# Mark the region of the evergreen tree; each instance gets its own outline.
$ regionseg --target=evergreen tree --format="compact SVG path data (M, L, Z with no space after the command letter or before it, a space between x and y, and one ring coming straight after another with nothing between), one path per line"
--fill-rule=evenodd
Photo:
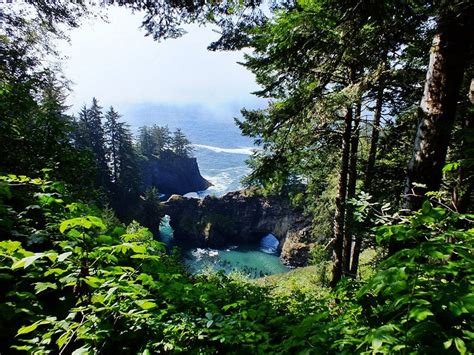
M138 144L138 149L141 155L145 156L146 157L150 157L154 154L156 149L155 142L154 138L151 131L149 127L145 126L143 126L139 128Z
M151 130L152 134L155 145L155 155L159 157L163 151L171 149L172 140L170 131L168 126L164 126L152 125Z
M148 158L154 156L158 158L162 157L162 153L167 152L171 152L179 156L184 157L189 157L193 149L190 142L179 128L171 135L169 128L165 126L154 125L150 127L145 126L139 127L138 144L138 150L140 154Z
M246 66L255 73L262 88L258 95L276 100L267 110L259 112L242 111L245 119L240 125L244 133L254 137L264 150L255 156L253 180L277 191L291 186L295 176L309 184L305 196L309 210L318 211L316 205L326 188L333 187L335 197L329 208L334 209L333 250L334 254L333 286L344 276L357 274L359 238L355 238L353 210L348 202L356 195L359 176L359 149L368 146L359 144L361 140L360 131L371 129L373 133L367 166L368 189L374 179L374 171L381 117L384 109L392 111L395 118L406 113L418 100L413 89L421 84L420 64L432 27L426 16L426 9L409 6L402 2L337 2L311 1L288 5L288 11L279 12L263 26L251 29L244 45L251 45L254 54L246 57ZM362 120L362 110L373 110L373 121ZM329 181L334 173L340 177L337 186ZM322 169L329 172L325 177L319 173ZM391 181L400 183L399 175ZM328 155L335 159L329 162Z
M106 147L106 155L108 159L107 163L111 170L112 181L111 188L113 194L111 203L120 215L124 214L126 202L133 205L133 201L137 198L140 190L140 182L138 162L138 157L133 146L132 134L128 126L124 123L119 121L121 116L111 107L105 114L105 120L104 128Z
M101 106L99 106L97 99L93 97L91 106L88 110L89 125L88 130L90 138L90 147L93 153L96 162L97 170L97 182L98 186L107 188L110 182L109 169L107 165L104 135L104 130L102 122L103 115Z
M50 169L48 176L70 182L81 180L87 187L90 173L86 156L80 152L76 151L70 141L70 135L73 123L71 118L66 112L68 108L65 103L68 92L68 87L57 72L45 68L36 47L43 45L44 38L33 28L21 28L26 31L24 37L17 37L12 34L13 38L3 36L0 40L0 84L2 88L0 92L0 170L12 173L28 174L32 176L43 176L42 169Z
M117 141L116 145L118 148L117 154L119 158L118 169L118 177L117 184L120 190L126 195L133 198L138 196L138 194L141 188L141 184L139 172L139 159L133 146L133 137L130 129L125 123L118 123Z
M180 129L179 128L174 131L173 136L171 140L171 150L177 155L181 157L189 157L191 154L193 150L191 143Z
M98 104L97 99L93 98L91 107L89 109L84 105L79 113L74 125L74 129L72 133L72 139L76 148L89 153L95 167L95 187L108 189L110 184L110 179L109 168L107 162L107 157L105 137L104 127L102 124L102 109Z
M442 179L442 170L446 161L446 156L456 115L458 99L468 59L472 53L474 42L474 4L461 1L453 1L452 3L439 5L433 9L437 18L436 34L434 35L423 95L419 112L420 118L412 157L408 166L404 195L404 208L410 210L419 210L424 200L424 196L427 191L437 191L440 187Z
M119 136L122 131L121 125L118 121L120 116L112 107L107 111L105 115L104 131L104 135L106 146L106 155L108 160L108 164L111 168L112 183L116 183L118 181L120 161L119 148L121 137Z
M77 117L74 121L74 128L72 134L72 139L74 144L78 149L87 150L91 151L91 147L90 124L89 112L86 105L83 105Z

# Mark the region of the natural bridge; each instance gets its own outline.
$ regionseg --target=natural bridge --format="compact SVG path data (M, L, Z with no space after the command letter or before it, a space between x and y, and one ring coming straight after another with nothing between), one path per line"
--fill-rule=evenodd
M250 189L231 192L220 198L208 196L203 199L188 198L173 194L167 201L163 203L164 213L170 216L170 224L174 231L174 238L179 241L196 246L217 248L232 245L238 245L250 243L258 243L262 238L270 233L274 235L280 242L281 258L285 264L293 266L301 266L306 264L311 246L309 220L303 216L302 211L293 209L286 200L278 197L265 197L252 193Z

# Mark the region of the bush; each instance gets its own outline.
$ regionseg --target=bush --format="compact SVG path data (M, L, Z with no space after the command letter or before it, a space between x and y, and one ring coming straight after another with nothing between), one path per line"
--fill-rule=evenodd
M167 255L163 244L153 239L150 232L135 222L126 227L117 222L93 206L70 201L62 184L19 176L0 176L0 279L0 352L25 351L31 353L151 353L167 351L193 353L235 352L258 353L410 353L473 352L474 276L473 251L474 231L469 228L473 216L458 214L426 203L420 211L398 224L377 228L378 242L395 239L415 246L403 250L383 261L366 281L346 280L333 291L323 287L314 270L322 271L317 265L253 283L238 277L228 277L221 273L196 276L188 275L175 255Z

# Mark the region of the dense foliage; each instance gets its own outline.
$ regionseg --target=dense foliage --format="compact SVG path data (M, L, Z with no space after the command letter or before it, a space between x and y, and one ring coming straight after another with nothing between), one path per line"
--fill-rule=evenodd
M353 353L363 351L390 353L400 351L427 353L443 349L456 349L461 353L472 351L474 302L473 294L474 262L472 255L474 231L457 227L471 223L472 216L462 215L426 203L421 211L397 224L377 228L377 238L382 242L392 238L417 241L417 247L404 250L383 261L372 276L358 285L342 284L334 292L322 291L322 287L303 291L296 286L285 295L269 292L268 286L258 286L222 275L194 276L187 274L174 254L166 254L163 244L154 240L151 232L135 223L125 226L97 208L72 201L61 184L37 178L10 175L1 177L0 202L0 226L2 236L10 236L0 241L0 266L2 282L0 293L2 351L19 350L42 353L50 352L107 353L114 351L129 353L164 351L196 351L203 352L248 350L291 353L296 351Z
M176 129L172 134L167 126L162 126L154 125L150 127L145 126L139 127L138 143L137 141L138 151L145 157L168 157L174 155L180 157L190 157L193 150L191 143L184 134L180 128Z
M353 201L359 193L369 193L380 203L390 203L408 211L416 211L421 207L428 191L443 191L446 195L445 203L458 211L467 212L472 198L472 150L470 146L474 96L468 101L474 56L472 36L465 34L474 29L474 6L463 1L446 2L400 1L320 1L288 2L262 25L249 23L240 46L253 49L244 65L254 73L261 88L256 94L272 100L267 108L255 111L243 110L244 119L237 122L244 134L254 138L261 149L251 159L252 172L246 183L259 186L263 191L293 190L296 204L303 203L309 215L314 218L314 238L331 238L333 254L333 286L343 277L357 277L359 256L362 245L371 243L369 224L355 219ZM443 167L447 159L464 161L464 169L454 169L460 187L446 186L451 177L443 179ZM405 246L395 241L389 248L391 254ZM454 138L454 126L460 127L461 134ZM461 147L462 157L456 156Z
M245 63L262 87L257 94L272 101L266 110L246 111L239 127L262 147L249 163L253 170L246 183L259 186L261 193L286 191L312 215L314 235L329 242L313 250L314 268L297 270L285 276L251 282L240 275L190 275L182 265L178 251L168 251L157 239L161 214L157 189L143 191L138 173L140 160L190 156L191 144L179 129L172 134L166 126L141 127L135 143L130 130L112 107L104 112L96 98L75 117L68 116L65 101L68 86L59 69L45 64L44 53L53 54L49 39L62 35L60 25L79 26L79 17L95 7L68 2L27 1L35 11L27 17L23 11L2 14L4 22L0 39L0 331L0 352L55 353L238 353L474 353L474 216L472 212L474 95L473 58L474 5L466 1L274 1L269 8L259 9L260 1L188 2L166 1L134 2L125 6L146 11L144 26L156 39L183 35L180 25L191 22L220 24L223 37L211 46L215 49L252 48ZM366 269L359 267L359 257L364 248L377 256ZM333 250L333 262L327 260L327 248ZM133 220L138 213L147 229ZM326 271L332 265L331 283Z

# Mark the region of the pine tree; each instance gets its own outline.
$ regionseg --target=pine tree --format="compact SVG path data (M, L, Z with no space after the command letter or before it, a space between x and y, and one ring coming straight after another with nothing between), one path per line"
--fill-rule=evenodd
M106 155L108 160L108 164L111 168L112 183L116 183L118 179L120 162L119 149L119 145L120 139L119 135L121 130L121 125L118 121L120 116L112 107L107 111L105 115L104 131L104 135L106 146Z
M156 148L154 139L150 128L146 126L143 126L139 128L138 144L138 150L140 154L146 157L151 157L155 152Z
M189 157L191 154L193 150L191 143L180 129L178 128L173 134L173 136L171 142L171 150L177 155L181 157Z
M74 123L74 128L72 138L75 147L84 151L89 151L95 164L95 186L108 189L110 184L110 178L109 169L107 163L106 148L105 143L104 128L102 124L102 109L99 105L97 100L93 98L91 107L88 108L84 105L79 113L77 118Z
M74 128L72 134L72 139L74 144L76 148L84 150L91 149L91 140L89 128L90 124L89 113L86 105L84 105L79 112L77 118L74 119Z
M105 148L104 131L102 123L103 114L102 113L102 107L98 103L97 99L93 97L91 106L88 110L90 143L92 151L96 162L97 169L97 173L96 177L98 186L108 188L110 180L109 171L107 164Z
M133 136L129 127L124 123L119 123L117 131L117 141L116 145L118 148L118 173L117 184L124 194L131 196L137 196L140 190L141 184L138 165L139 163L139 159L133 146Z
M171 148L172 140L170 131L168 126L161 126L155 125L151 128L151 132L155 146L155 150L154 154L160 158L162 152Z
M455 120L460 88L462 84L465 69L474 41L474 5L468 2L454 1L450 4L445 4L436 8L437 22L436 34L433 39L423 96L420 104L419 113L420 117L412 157L408 165L404 196L404 209L415 211L420 209L425 198L425 193L429 191L437 191L440 187L442 179L442 174L452 130Z
M263 88L257 95L277 101L265 110L254 112L243 111L245 120L239 123L243 133L255 137L257 143L262 143L263 150L254 157L253 181L274 190L290 189L295 177L308 182L304 196L311 212L320 210L317 204L324 190L331 187L336 198L327 207L335 212L333 240L334 262L333 286L343 275L356 275L359 255L351 256L354 244L360 245L360 239L353 241L354 230L353 211L347 201L356 196L359 177L358 164L361 137L360 132L372 126L370 122L362 120L357 112L362 111L362 101L380 97L373 116L375 125L368 180L373 181L379 129L385 93L395 117L399 116L417 100L413 88L420 85L419 66L429 26L420 11L403 3L371 2L311 1L299 3L277 14L263 26L251 29L244 43L253 47L253 54L246 57L246 66L255 73L258 82ZM335 173L339 176L338 188L330 179ZM349 112L341 121L343 110Z
M138 157L133 146L132 134L128 126L123 122L118 122L121 116L112 107L106 112L105 117L104 131L105 135L107 162L111 169L112 183L112 187L114 195L114 205L117 209L121 209L121 204L128 198L132 198L137 197L140 189L140 185L138 163Z

